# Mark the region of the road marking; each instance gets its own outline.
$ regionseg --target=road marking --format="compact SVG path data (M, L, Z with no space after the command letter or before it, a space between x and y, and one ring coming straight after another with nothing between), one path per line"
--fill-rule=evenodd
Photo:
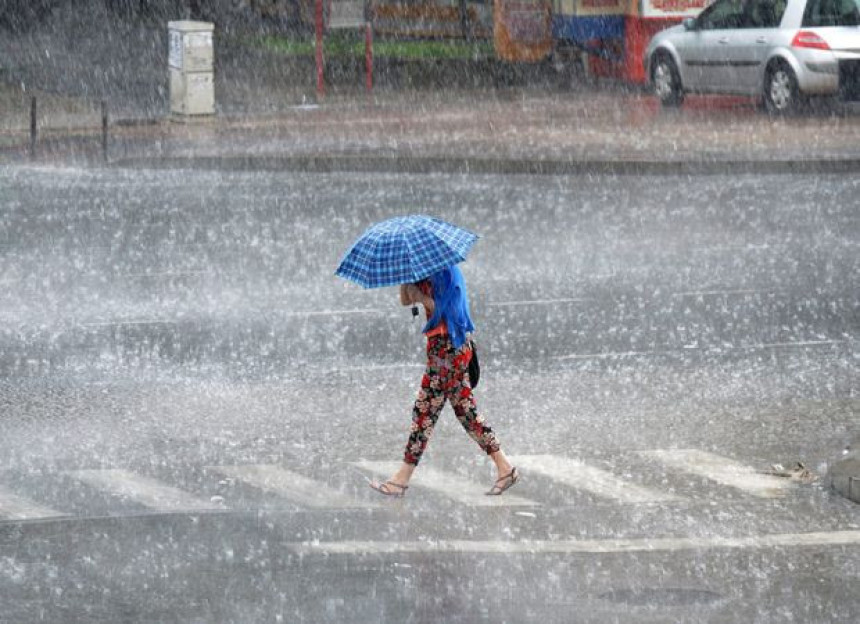
M379 506L375 503L358 500L319 481L314 480L281 467L273 465L238 465L236 466L212 466L207 468L229 477L231 477L265 491L276 494L306 507L319 508L365 508Z
M821 341L805 341L776 343L766 343L759 345L755 345L748 347L737 347L744 349L769 348L790 348L797 347L822 346L842 344L844 342L840 340L825 340Z
M181 322L175 319L152 319L130 320L123 320L120 319L111 321L98 321L79 323L80 327L88 328L111 327L137 326L156 325L176 325Z
M302 317L325 316L369 315L384 315L389 314L389 310L361 308L363 309L322 310L312 311L304 311L284 312L281 316L290 317Z
M89 485L125 499L131 500L148 508L160 511L191 511L224 509L223 505L199 498L189 493L165 484L157 480L122 469L106 469L104 470L88 470L68 471L68 475Z
M333 367L327 367L327 369L339 372L372 371L379 370L413 369L421 369L425 368L425 364L407 363L396 363L392 364L364 365L355 366Z
M699 291L690 291L673 293L671 297L678 298L708 296L731 295L764 294L776 294L776 291L768 290L746 289L739 289L735 290L721 290Z
M712 549L732 549L848 546L860 546L860 531L843 531L775 534L743 537L700 537L588 540L484 541L453 540L391 541L363 541L307 542L287 544L288 549L299 554L350 555L373 554L437 554L452 553L529 555L552 554L610 554L644 552L652 553L707 550Z
M0 518L11 520L28 520L46 518L56 518L63 517L67 515L35 502L23 496L14 493L0 485Z
M125 277L130 278L144 278L149 277L156 278L165 277L188 276L210 275L214 274L209 270L179 270L175 271L163 271L147 273L129 273L117 276L121 278Z
M675 351L630 351L626 352L609 352L597 353L575 354L562 355L558 356L553 356L553 359L560 360L600 359L633 357L663 355L672 353Z
M354 315L383 315L387 313L385 310L375 309L347 309L345 310L333 310L301 311L285 312L281 316L292 318L297 317L301 318L320 317L332 317ZM120 319L105 321L84 322L77 324L81 327L90 327L94 328L101 327L148 325L173 324L171 325L181 324L181 320L164 318L166 319Z
M570 304L571 303L584 303L592 301L591 299L581 298L560 298L556 299L517 300L513 301L495 301L486 303L487 307L511 307L537 305Z
M845 342L840 340L824 340L822 341L805 341L774 343L764 343L738 346L732 345L706 346L690 345L677 349L642 351L612 352L577 354L570 354L555 356L551 359L562 360L606 359L613 358L641 357L677 354L693 351L720 353L735 351L753 351L763 349L798 348L841 345Z
M662 502L682 500L680 497L634 484L618 477L612 473L590 466L578 460L551 455L520 455L511 458L512 462L525 471L541 474L572 488L588 491L598 496L629 504Z
M431 490L447 498L471 507L495 507L538 506L539 503L508 493L501 496L486 496L485 492L490 489L490 485L482 486L456 475L427 466L421 466L415 473L409 487L417 487ZM351 463L357 467L370 472L383 478L387 478L399 468L400 462L380 461L363 461Z
M716 482L748 493L761 498L771 498L783 496L792 485L785 479L759 473L755 469L725 457L695 449L680 449L676 450L659 450L639 451L640 455L654 459L671 468L704 477Z

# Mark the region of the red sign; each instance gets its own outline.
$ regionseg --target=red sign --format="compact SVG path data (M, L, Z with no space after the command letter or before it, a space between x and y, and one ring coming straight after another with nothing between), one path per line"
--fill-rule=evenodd
M710 0L647 0L643 5L643 16L675 16L679 17L694 16L710 4Z
M494 40L496 51L499 57L509 61L518 61L533 62L540 61L548 55L552 46L551 11L550 0L494 0Z

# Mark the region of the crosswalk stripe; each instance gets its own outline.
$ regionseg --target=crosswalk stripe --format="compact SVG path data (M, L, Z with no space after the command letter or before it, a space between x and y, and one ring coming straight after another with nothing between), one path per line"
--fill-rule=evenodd
M572 488L584 490L601 497L628 504L661 502L681 500L681 498L670 493L650 489L624 480L609 472L596 468L578 460L552 455L519 455L511 458L512 462L525 471L543 475Z
M91 486L158 511L200 511L224 509L223 505L201 499L189 493L156 480L124 469L101 469L69 471L67 474Z
M639 451L640 455L654 459L671 468L697 475L761 498L771 498L783 496L792 485L785 480L774 476L758 473L755 469L725 457L696 449L678 449L676 450L657 450Z
M0 485L0 518L11 520L29 520L45 518L54 518L63 517L67 515L40 504L26 497L14 493Z
M213 466L206 468L226 476L231 477L265 491L276 494L304 506L315 508L361 508L376 507L376 503L358 500L319 481L314 480L276 465L237 465L233 466Z
M506 492L503 496L486 496L485 493L490 487L480 485L456 475L427 466L422 465L414 474L410 485L431 490L443 496L468 506L477 507L502 507L525 506L539 506L537 502ZM399 468L400 462L363 460L352 464L357 467L382 477L387 478Z

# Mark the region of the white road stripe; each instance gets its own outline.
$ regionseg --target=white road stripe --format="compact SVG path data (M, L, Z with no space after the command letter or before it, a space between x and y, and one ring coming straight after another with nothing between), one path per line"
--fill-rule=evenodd
M731 345L707 346L689 345L678 349L643 351L613 352L574 354L559 355L551 358L557 360L575 360L621 358L666 355L681 353L688 351L698 351L719 353L733 351L752 351L764 349L783 349L825 346L832 346L843 344L844 341L836 340L824 340L822 341L804 341L777 343L765 343L737 346Z
M413 363L397 363L393 364L385 364L373 365L355 366L333 367L327 369L340 372L365 371L384 370L407 369L423 369L426 365Z
M570 354L557 356L553 356L553 359L560 360L602 359L634 357L643 356L651 356L668 354L674 351L629 351L627 352L608 352L598 353Z
M815 346L824 346L841 344L844 342L840 340L824 340L820 341L803 341L779 343L766 343L759 345L754 345L750 347L742 347L751 349L762 348L789 348Z
M224 509L223 505L210 502L151 478L140 475L127 470L118 469L69 471L67 474L91 486L158 511L196 511Z
M486 496L485 492L490 489L491 483L483 486L456 475L423 465L416 470L409 487L417 487L431 490L447 498L471 507L496 507L537 506L539 503L517 496L510 491L501 496ZM385 479L391 476L400 466L399 462L381 461L369 461L365 460L351 464L361 469L366 470Z
M699 291L690 291L673 293L672 297L678 298L707 296L732 295L760 294L775 294L777 291L769 290L747 289L738 289L734 290L721 290Z
M545 299L527 300L505 301L497 301L489 302L485 305L489 307L511 307L537 305L547 305L591 302L591 299L580 298L560 298L556 299Z
M741 537L695 537L640 539L504 541L430 540L401 542L395 541L363 541L309 542L286 544L289 550L302 554L346 555L369 554L432 554L455 553L528 555L551 554L616 554L620 553L697 551L713 549L733 549L850 546L860 546L860 531L843 531L775 534Z
M213 466L207 468L229 477L231 477L265 491L273 493L307 507L318 508L361 508L376 507L376 503L358 500L325 484L275 465L237 465L235 466Z
M680 449L676 450L661 450L639 451L640 455L657 460L668 467L704 477L721 484L738 489L760 498L771 498L783 496L792 485L787 479L759 473L755 469L728 458L696 449Z
M146 273L129 273L117 276L119 277L137 278L146 277L162 277L185 276L208 275L213 273L208 270L178 270L176 271L165 271Z
M511 461L525 472L531 472L543 475L572 488L588 491L600 497L610 499L629 504L662 502L682 499L669 493L650 489L622 479L612 473L588 465L578 460L551 455L521 455L511 458Z
M67 515L40 504L27 498L14 493L0 485L0 518L11 520L28 520L46 518L54 518L63 517Z
M387 314L387 310L373 309L347 309L345 310L327 310L286 312L281 315L288 318L296 317L305 318L323 316L330 316L332 317L354 315L382 315ZM182 321L175 319L166 319L120 319L114 320L85 322L79 323L79 327L90 327L94 328L101 327L124 326L174 324L178 324Z
M175 319L142 319L140 320L125 320L103 321L97 321L81 323L78 326L87 328L108 327L140 326L151 325L175 325L180 322Z
M337 316L360 315L386 315L390 313L390 310L374 309L369 309L363 308L361 309L324 310L310 311L298 311L281 313L286 317L302 317L325 316Z

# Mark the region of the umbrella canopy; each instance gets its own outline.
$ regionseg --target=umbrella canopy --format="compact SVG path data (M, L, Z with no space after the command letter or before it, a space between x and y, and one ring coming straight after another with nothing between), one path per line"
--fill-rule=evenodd
M445 268L463 261L478 236L470 231L457 227L438 218L422 215L402 216L380 222L368 228L346 253L335 274L367 288L383 287L417 282Z

